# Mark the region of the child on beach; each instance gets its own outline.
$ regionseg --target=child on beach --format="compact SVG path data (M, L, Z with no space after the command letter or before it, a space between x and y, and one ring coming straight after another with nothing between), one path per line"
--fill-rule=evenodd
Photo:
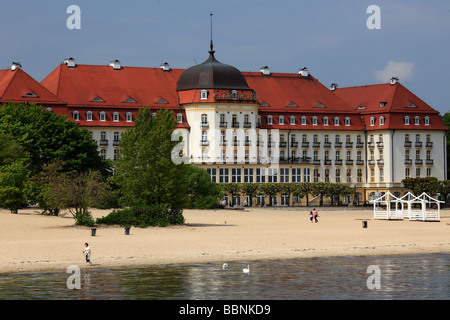
M83 251L84 255L85 253L86 261L86 265L92 265L90 260L91 252L90 246L87 244L89 243L85 243L85 249Z
M313 212L313 216L316 224L318 222L317 217L318 217L318 213L316 209L314 208Z
M310 211L309 215L311 223L313 222L313 213L314 212Z

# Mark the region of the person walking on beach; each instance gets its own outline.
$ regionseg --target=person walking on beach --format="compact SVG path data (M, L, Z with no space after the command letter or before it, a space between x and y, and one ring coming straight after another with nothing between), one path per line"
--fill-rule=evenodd
M318 222L317 217L318 217L318 213L316 209L314 207L313 211L313 215L315 223L317 223Z
M311 223L313 223L313 213L314 212L310 211L309 215Z
M84 248L83 252L85 255L86 261L86 265L92 265L90 259L91 254L91 250L89 244L87 243L85 243L85 250Z

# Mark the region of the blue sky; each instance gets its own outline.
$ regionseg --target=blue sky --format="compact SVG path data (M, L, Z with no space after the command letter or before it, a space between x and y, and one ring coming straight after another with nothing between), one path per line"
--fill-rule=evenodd
M167 61L173 68L187 68L207 59L210 37L210 12L213 12L213 37L217 60L232 65L243 71L258 71L261 66L269 66L273 72L297 72L300 67L305 67L327 87L334 82L340 87L381 83L395 74L405 86L442 114L450 111L450 0L421 1L417 0L343 0L339 1L263 0L128 0L45 0L39 1L3 0L0 5L0 69L8 68L12 61L20 61L24 70L40 82L44 78L66 58L73 57L81 64L108 64L110 60L118 59L126 66L159 67L160 63ZM69 30L65 22L71 15L65 12L70 5L77 5L81 10L81 30ZM380 7L381 29L368 29L366 22L372 14L366 12L370 4Z

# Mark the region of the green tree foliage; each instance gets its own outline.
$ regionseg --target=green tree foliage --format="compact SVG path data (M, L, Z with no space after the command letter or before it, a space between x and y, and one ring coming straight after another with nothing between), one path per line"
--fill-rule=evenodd
M439 180L434 177L429 178L410 178L402 180L403 187L410 189L413 194L417 196L424 192L433 197L437 196L439 193L446 201L448 196L450 193L450 180Z
M103 161L98 152L96 143L92 141L87 130L78 128L74 122L66 120L66 116L59 116L35 104L10 102L3 105L0 109L0 133L13 137L23 150L29 156L29 170L34 174L40 172L44 166L56 159L61 159L65 164L64 171L81 172L91 170L95 170L100 172L105 176L109 174L110 168L107 162Z
M22 205L26 203L26 199L24 193L27 177L28 171L26 166L22 161L17 161L7 165L0 167L0 207L8 208L13 213L17 213L19 209Z
M171 139L172 134L176 127L176 120L171 110L159 110L154 117L149 108L144 107L140 110L134 126L122 134L121 141L121 149L116 167L115 181L121 190L125 203L133 208L135 214L139 214L141 218L159 215L162 210L169 218L169 223L183 223L182 208L187 202L189 193L188 180L188 167L184 164L176 164L171 160L172 151L178 142Z
M20 160L27 162L27 158L28 158L26 153L20 144L15 140L13 136L0 131L0 166L12 164L14 162Z
M188 197L183 207L188 209L192 209L196 208L201 209L211 209L219 207L220 189L216 183L211 182L211 178L207 171L203 169L196 167L192 165L187 165L187 188Z

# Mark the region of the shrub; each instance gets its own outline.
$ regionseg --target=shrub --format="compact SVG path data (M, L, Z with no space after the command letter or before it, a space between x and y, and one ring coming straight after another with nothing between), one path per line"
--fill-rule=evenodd
M92 215L89 211L85 211L82 213L77 215L76 220L76 225L80 225L92 227L94 226L95 221L92 216Z

